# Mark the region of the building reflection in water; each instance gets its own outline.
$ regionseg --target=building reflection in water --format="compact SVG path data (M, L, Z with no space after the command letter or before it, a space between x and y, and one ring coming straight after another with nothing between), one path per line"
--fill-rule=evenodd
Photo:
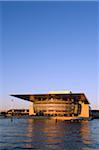
M90 147L91 142L90 135L90 129L89 122L75 123L71 123L63 121L59 121L55 122L55 120L47 120L49 119L43 120L38 120L28 119L27 131L27 135L26 135L28 138L29 139L27 144L29 144L26 146L32 149L49 150L55 149L60 150L60 149L69 150L75 149L76 150L90 150L89 145Z
M85 121L87 122L81 122L81 125L80 132L83 144L82 150L90 150L89 145L91 144L91 140L90 136L91 138L91 133L90 128L89 121Z
M32 139L34 131L33 130L33 124L34 120L32 119L28 119L27 124L27 130L26 128L27 132L27 136L26 134L27 138L27 143L25 145L26 148L31 149L33 148L32 142L33 140Z

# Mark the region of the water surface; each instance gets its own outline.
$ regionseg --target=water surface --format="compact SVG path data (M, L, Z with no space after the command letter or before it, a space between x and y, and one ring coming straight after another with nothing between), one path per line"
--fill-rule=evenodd
M88 122L78 123L71 123L63 121L59 121L55 122L55 120L51 120L47 119L46 120L28 119L24 119L20 118L22 119L13 119L13 121L10 120L12 119L0 119L0 150L19 150L23 149L28 150L28 149L39 150L99 150L99 120L97 119Z

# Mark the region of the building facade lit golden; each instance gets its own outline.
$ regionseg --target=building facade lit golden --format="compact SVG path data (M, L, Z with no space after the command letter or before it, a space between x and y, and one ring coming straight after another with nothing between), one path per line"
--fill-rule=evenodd
M85 118L89 118L89 102L84 93L73 93L70 91L53 91L46 94L25 94L19 95L15 94L10 96L12 96L23 99L31 102L29 110L29 114L31 115L40 116L44 116L59 117L66 119L71 118L81 118L79 117Z

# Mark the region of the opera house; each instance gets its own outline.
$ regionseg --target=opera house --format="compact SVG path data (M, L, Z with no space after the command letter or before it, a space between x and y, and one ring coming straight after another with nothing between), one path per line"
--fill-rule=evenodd
M42 116L48 116L53 117L62 118L66 120L66 119L79 118L89 118L89 102L84 93L73 93L70 91L53 91L46 94L18 94L10 95L24 100L30 101L29 115Z

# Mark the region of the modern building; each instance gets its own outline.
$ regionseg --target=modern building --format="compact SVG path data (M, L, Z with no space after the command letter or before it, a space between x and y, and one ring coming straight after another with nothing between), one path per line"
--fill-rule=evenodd
M53 91L46 94L18 94L10 95L24 100L30 101L29 115L44 116L60 117L65 119L72 118L89 118L89 102L84 93L73 93L70 91Z

